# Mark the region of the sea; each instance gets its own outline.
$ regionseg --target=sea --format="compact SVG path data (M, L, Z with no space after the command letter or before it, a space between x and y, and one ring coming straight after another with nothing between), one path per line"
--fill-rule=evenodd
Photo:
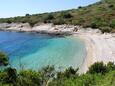
M0 31L0 51L6 53L9 59L9 66L10 66L17 69L18 70L27 69L38 70L44 67L49 65L50 66L54 66L57 70L61 70L65 69L69 67L77 68L81 66L84 60L86 53L85 45L83 41L78 37L68 36L53 36L45 34L31 33L20 32L16 32Z

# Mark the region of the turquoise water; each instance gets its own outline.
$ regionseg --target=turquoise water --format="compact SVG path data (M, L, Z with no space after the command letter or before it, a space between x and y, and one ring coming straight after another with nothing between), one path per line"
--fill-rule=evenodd
M53 37L48 35L28 33L24 33L10 32L6 32L0 31L0 50L5 52L7 53L9 57L9 61L11 66L14 67L19 70L23 68L26 69L30 69L37 70L45 66L49 65L53 65L57 68L62 68L62 69L67 67L72 66L75 68L79 67L82 63L85 55L85 48L84 44L79 38L75 38L70 36L66 37Z

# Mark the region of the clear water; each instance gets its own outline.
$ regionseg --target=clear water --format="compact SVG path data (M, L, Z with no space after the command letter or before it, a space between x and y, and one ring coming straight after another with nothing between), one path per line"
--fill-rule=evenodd
M79 39L72 37L54 37L46 35L37 34L27 33L22 33L10 32L6 32L0 31L0 50L3 51L7 53L9 57L9 61L11 66L14 67L19 70L23 68L26 69L30 69L37 70L45 66L49 65L53 65L57 68L62 68L62 69L67 67L72 66L75 68L79 67L82 63L85 55L85 47L83 42Z

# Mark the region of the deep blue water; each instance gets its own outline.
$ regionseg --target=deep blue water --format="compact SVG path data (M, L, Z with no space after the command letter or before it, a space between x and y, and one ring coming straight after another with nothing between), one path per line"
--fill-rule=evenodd
M32 69L36 70L48 65L53 65L57 68L62 67L60 68L65 68L71 66L75 67L79 67L82 63L85 55L85 47L83 42L78 38L79 39L70 36L66 37L53 37L48 35L28 33L24 33L10 32L6 32L0 31L0 50L6 53L9 57L9 61L11 66L14 67L19 70L23 68L26 69Z

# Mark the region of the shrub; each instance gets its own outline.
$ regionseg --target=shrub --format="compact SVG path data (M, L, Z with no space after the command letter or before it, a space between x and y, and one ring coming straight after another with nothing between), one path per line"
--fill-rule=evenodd
M115 19L111 21L110 26L110 27L115 28Z
M15 83L17 79L17 73L16 69L12 68L8 67L10 68L8 68L3 71L7 73L7 76L4 81L6 81L6 83L8 83L17 84Z
M2 52L0 52L0 66L7 66L8 64L8 59L7 55Z
M111 4L110 3L109 8L113 8L114 6L115 5Z
M31 15L29 14L24 15L27 17Z
M69 13L64 13L66 12L62 13L63 18L68 18L66 19L71 18L72 18L72 15Z
M92 27L90 28L98 28L97 23L93 22L92 22L90 26Z
M97 73L104 74L108 72L107 69L106 64L105 66L103 62L98 62L94 63L93 66L92 64L90 68L89 66L89 70L88 73L95 74L93 73Z
M75 75L76 75L76 74L78 70L77 68L76 70L71 67L68 67L70 68L66 69L64 73L65 77L69 78Z
M45 19L46 20L50 20L54 19L54 16L52 14L48 14Z
M78 7L79 9L83 7L81 6Z
M48 14L44 17L43 18L43 22L46 23L51 23L54 18L54 15L52 14Z
M63 72L58 72L57 74L57 78L63 78L61 79L66 78L72 78L78 76L77 72L78 70L79 69L74 69L71 67L70 67Z
M27 23L29 23L32 28L37 22L35 21L31 21L31 20Z
M62 18L58 18L60 19L57 19L53 21L54 25L61 25L65 23L65 22Z
M108 62L107 65L108 70L110 71L111 70L115 70L115 66L113 62Z
M80 17L78 20L78 24L81 25L83 25L81 24L85 22L84 18Z
M30 70L24 70L20 72L19 75L18 83L24 86L42 86L42 77L41 77L39 72L34 71Z
M107 33L111 32L111 28L109 27L102 27L99 29L103 32L102 33L108 32Z
M7 20L7 21L5 22L9 24L13 22L11 20Z

